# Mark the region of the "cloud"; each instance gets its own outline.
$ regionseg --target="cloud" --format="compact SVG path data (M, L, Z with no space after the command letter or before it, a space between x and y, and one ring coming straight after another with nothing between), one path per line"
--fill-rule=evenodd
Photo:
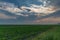
M52 24L60 23L60 11L56 11L58 12L55 12L49 15L40 17L36 20L33 21L33 22L41 24L43 24L54 23Z
M17 7L17 6L12 3L4 2L0 2L0 9L5 10L12 13L13 14L20 16L28 16L26 13L25 15L21 13L25 12L27 13L29 11L21 9Z
M33 15L39 16L43 16L48 15L57 11L60 10L60 8L55 7L55 6L49 3L52 1L48 0L38 0L43 3L40 5L33 4L29 4L30 6L29 7L25 6L21 6L19 9L18 6L17 6L12 3L4 2L0 2L0 9L6 10L16 15L24 16L30 16L28 15L32 14L32 12L36 13ZM25 14L26 15L22 14L23 13L26 12ZM26 14L26 13L30 13L31 14ZM27 11L27 9L28 9L28 10Z
M54 5L52 6L59 7L60 9L60 0L37 0L39 1L49 5Z
M21 8L22 10L26 10L29 9L30 11L28 12L32 12L37 13L34 15L41 16L45 16L55 12L60 10L59 6L58 8L57 5L58 7L57 3L60 2L60 1L55 0L57 1L53 0L54 1L50 0L37 0L43 3L40 5L33 4L29 4L30 6L31 7L23 6Z
M8 16L2 13L0 13L0 19L16 19L16 17L12 16Z
M42 15L43 17L47 16L47 15L55 13L55 12L60 10L59 4L58 4L60 2L59 0L37 0L42 3L38 3L35 1L32 2L31 0L27 0L27 1L25 0L21 2L20 0L17 1L20 3L18 5L15 5L14 3L9 3L9 2L0 2L0 9L3 10L10 12L10 13L8 13L9 14L11 13L12 14L16 16L7 15L4 12L2 13L0 12L0 19L17 19L18 23L19 21L21 22L20 20L22 20L22 21L27 21L27 20L31 22L33 20L35 22L36 21L37 23L40 23L41 22L41 23L44 23L47 22L48 23L48 22L51 22L54 23L54 22L60 22L60 21L59 21L60 19L59 18L49 17L48 18L40 19L38 20L38 18L41 18ZM26 1L27 2L26 5L24 4L25 2L24 1ZM31 1L30 3L29 1ZM34 16L36 16L35 18ZM35 2L33 3L33 2ZM18 5L20 5L18 6ZM27 5L29 5L27 6ZM37 17L37 16L39 16ZM19 20L19 19L21 19ZM19 1L20 1L20 2ZM28 2L29 2L29 3ZM37 3L37 4L36 4ZM21 4L21 5L20 4ZM7 12L6 13L7 13ZM19 21L18 20L19 20Z
M44 0L40 0L43 4L42 5L30 4L29 3L30 6L29 7L25 6L21 6L19 9L18 6L17 6L12 3L4 2L0 2L0 5L3 5L1 6L0 7L0 9L6 10L16 15L24 16L29 16L30 15L34 12L35 14L33 15L39 16L43 16L48 15L57 11L58 10L60 10L60 8L54 7L56 6L49 5L49 2L51 1ZM26 13L24 14L26 15L23 14L25 11ZM27 13L28 13L30 14L26 14Z
M25 11L18 8L18 7L11 3L5 2L0 2L0 9L5 10L12 13L16 15L27 16L20 13L24 12Z
M13 13L16 12L22 11L18 8L16 7L18 6L13 5L15 4L4 2L0 2L0 9L6 10Z
M45 23L60 23L60 17L50 17L46 18L37 20L33 21L36 23L42 23L40 24Z
M56 8L55 6L51 6L50 4L50 6L46 6L46 7L42 5L37 5L33 4L29 7L23 6L21 8L22 10L26 10L29 9L30 11L28 12L32 13L32 12L36 13L37 16L41 15L42 16L47 15L48 15L57 11L60 10L60 8ZM42 15L40 14L44 14Z

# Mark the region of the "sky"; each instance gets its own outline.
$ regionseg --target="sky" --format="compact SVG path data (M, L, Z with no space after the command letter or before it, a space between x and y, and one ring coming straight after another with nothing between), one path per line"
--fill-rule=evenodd
M0 0L0 24L59 24L60 22L60 0Z

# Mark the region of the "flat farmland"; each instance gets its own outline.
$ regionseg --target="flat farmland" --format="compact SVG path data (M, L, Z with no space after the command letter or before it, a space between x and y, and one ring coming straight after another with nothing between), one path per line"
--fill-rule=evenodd
M59 32L60 34L60 25L0 25L0 40L60 40L59 36L60 37L59 35L60 35Z

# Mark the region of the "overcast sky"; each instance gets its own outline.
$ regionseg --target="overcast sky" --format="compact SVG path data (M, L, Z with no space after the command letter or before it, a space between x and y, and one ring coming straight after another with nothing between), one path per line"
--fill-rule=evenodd
M46 24L44 23L48 24L51 23L49 24L54 24L58 23L56 24L60 23L60 0L0 0L0 24L33 24L31 23L36 24L34 23L39 24Z

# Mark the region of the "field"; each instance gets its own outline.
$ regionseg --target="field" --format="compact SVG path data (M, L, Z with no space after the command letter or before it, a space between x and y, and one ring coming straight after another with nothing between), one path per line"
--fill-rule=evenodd
M60 40L60 25L0 25L0 40Z

